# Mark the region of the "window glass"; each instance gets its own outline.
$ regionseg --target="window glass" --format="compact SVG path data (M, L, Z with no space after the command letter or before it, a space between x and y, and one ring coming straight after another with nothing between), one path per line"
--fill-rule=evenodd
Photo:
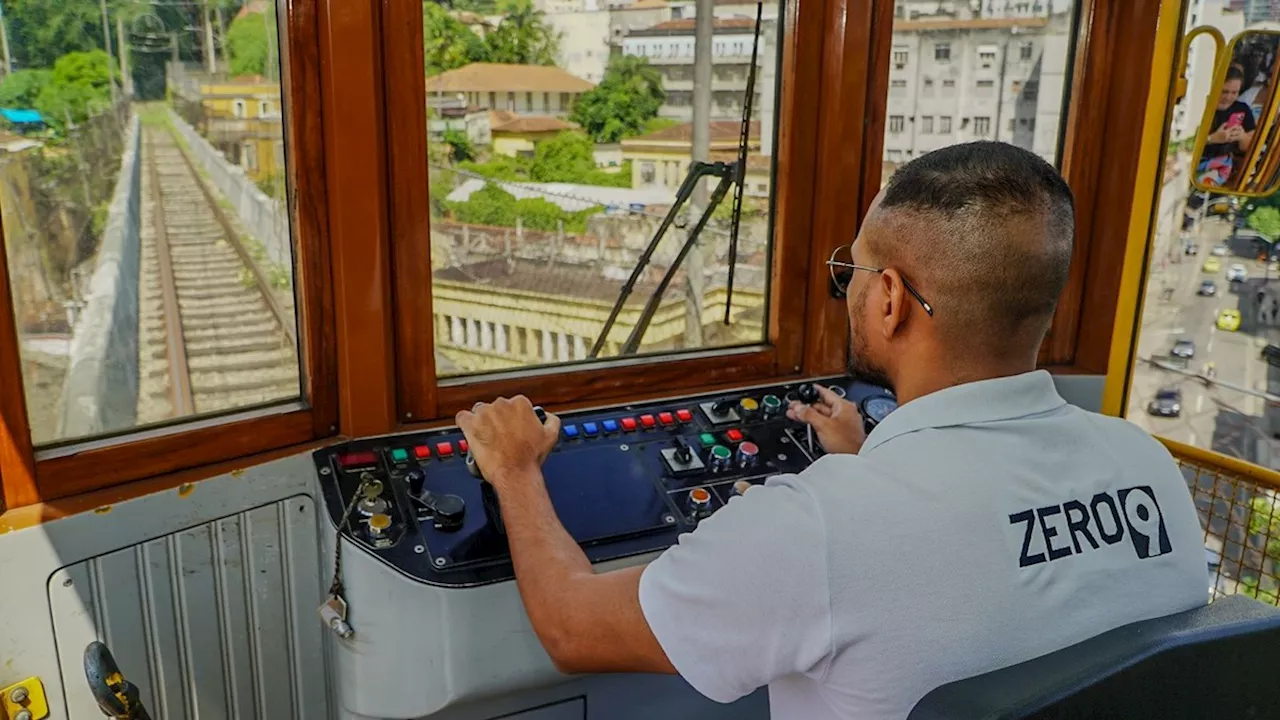
M893 70L888 102L882 183L906 160L947 145L981 139L1005 141L1031 150L1056 163L1065 111L1063 103L1069 79L1072 30L1078 3L1071 0L1034 4L1021 10L1013 3L972 3L931 0L900 0L894 22L892 49L895 64L899 53L914 55L918 60L906 71ZM941 81L941 91L934 93L935 78ZM892 81L901 79L903 86L895 86Z
M279 29L272 2L65 2L4 3L5 72L1 81L0 200L33 440L39 446L113 434L188 418L249 409L300 398L292 250L286 199Z
M433 2L423 3L431 197L432 286L438 375L447 377L613 358L755 345L764 342L778 98L780 3L765 2L759 35L736 260L729 264L734 192L715 202L718 177L708 177L688 200L677 195L695 160L713 163L722 174L738 159L756 29L756 4L715 2L712 45L700 54L695 47L696 5L652 0L620 4L570 0L552 7L526 0L499 0L480 14ZM623 302L618 301L669 210L680 200L685 204ZM557 105L492 107L494 98L523 98L527 92L559 98ZM678 257L706 208L710 218L683 260ZM704 85L695 80L700 62L709 65L711 82Z
M1195 140L1207 106L1226 96L1214 77L1215 48L1203 37L1192 41L1186 63L1187 92L1173 109L1147 271L1144 300L1126 411L1128 419L1154 434L1280 470L1280 330L1280 270L1275 243L1280 234L1280 196L1249 198L1203 193L1191 188L1191 173L1196 171ZM1238 104L1253 109L1265 107L1276 77L1277 40L1275 36L1237 45L1230 61L1242 79L1228 80ZM1268 5L1204 4L1194 25L1217 27L1229 41L1247 29L1270 29L1280 17Z

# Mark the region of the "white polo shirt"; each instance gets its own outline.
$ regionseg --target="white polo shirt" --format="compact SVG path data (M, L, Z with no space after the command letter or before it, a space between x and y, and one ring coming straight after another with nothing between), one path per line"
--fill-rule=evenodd
M647 567L640 582L640 601L648 623L676 669L694 688L713 700L728 703L768 684L773 720L904 718L921 697L939 685L1030 659L1129 623L1205 605L1209 587L1202 532L1184 479L1167 451L1141 429L1123 420L1086 412L1063 401L1046 371L951 387L909 402L890 415L871 433L859 455L827 455L799 475L781 476L729 503Z

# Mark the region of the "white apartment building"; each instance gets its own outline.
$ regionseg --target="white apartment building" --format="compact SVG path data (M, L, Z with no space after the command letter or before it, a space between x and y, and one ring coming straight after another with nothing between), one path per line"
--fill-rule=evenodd
M599 84L604 76L610 53L610 38L611 12L603 9L548 12L544 13L544 20L559 36L559 48L556 64L568 72L593 84Z
M891 52L884 159L891 164L905 162L922 153L951 144L984 139L1009 142L1031 150L1051 161L1056 159L1068 65L1073 9L1071 0L989 0L971 3L930 0L905 0L897 3Z
M621 40L623 54L645 57L662 72L667 101L660 110L660 116L691 122L693 114L695 19L687 18L661 23L650 28L635 30ZM736 18L715 19L712 49L712 88L711 121L741 120L751 58L755 24L754 18ZM771 155L777 62L776 43L777 26L774 21L765 21L761 29L753 114L762 124L762 154Z

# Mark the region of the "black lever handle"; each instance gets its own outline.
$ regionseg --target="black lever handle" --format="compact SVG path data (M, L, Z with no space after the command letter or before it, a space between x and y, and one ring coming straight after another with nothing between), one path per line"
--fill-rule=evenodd
M96 641L86 646L83 662L87 682L100 710L108 717L117 720L151 720L149 715L141 703L137 686L124 679L112 655L103 643Z

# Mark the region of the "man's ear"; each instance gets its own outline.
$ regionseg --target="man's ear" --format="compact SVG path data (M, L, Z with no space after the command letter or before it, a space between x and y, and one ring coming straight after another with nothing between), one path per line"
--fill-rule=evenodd
M884 300L881 304L883 334L886 339L891 338L897 333L901 331L911 309L908 302L910 296L906 289L900 274L895 268L887 268L879 274L881 289Z

